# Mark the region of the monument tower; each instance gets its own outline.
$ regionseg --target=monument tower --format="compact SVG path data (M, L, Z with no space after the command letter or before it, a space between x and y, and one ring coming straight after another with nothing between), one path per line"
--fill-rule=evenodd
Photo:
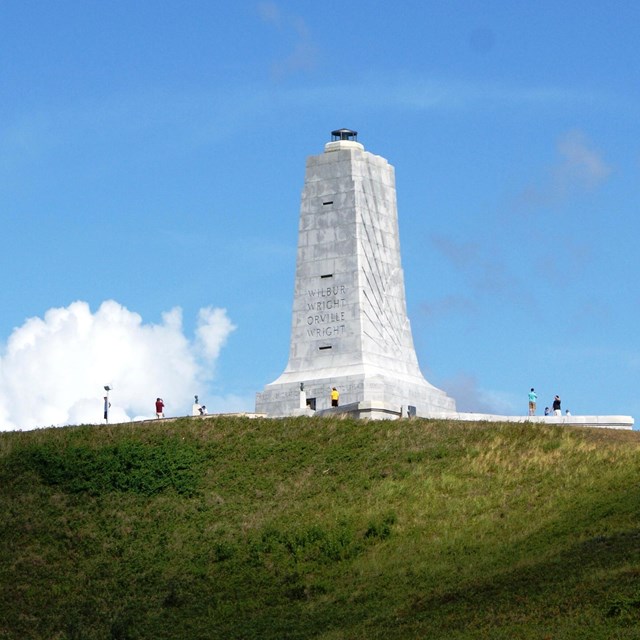
M330 411L330 391L335 386L341 394L338 409L361 417L388 418L410 415L426 416L456 411L453 399L427 382L419 369L406 308L403 271L401 265L394 169L384 158L366 151L353 130L341 129L332 132L332 141L325 145L324 154L308 157L301 205L289 362L283 374L256 396L256 412L274 416L310 414L314 411Z

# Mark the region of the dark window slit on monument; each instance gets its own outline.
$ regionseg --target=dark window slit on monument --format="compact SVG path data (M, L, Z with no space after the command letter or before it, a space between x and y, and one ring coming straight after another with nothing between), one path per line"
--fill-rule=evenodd
M323 202L323 206L332 205L333 203L333 201L325 201L327 202Z
M319 350L323 350L332 349L332 346L330 345L326 346L321 346L320 345Z
M321 274L321 279L330 278L334 277L333 276L333 274L323 274L322 276Z

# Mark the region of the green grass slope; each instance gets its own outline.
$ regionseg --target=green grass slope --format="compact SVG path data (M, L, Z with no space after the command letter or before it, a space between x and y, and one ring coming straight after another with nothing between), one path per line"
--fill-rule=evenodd
M421 420L367 422L333 419L254 420L222 417L147 424L65 428L0 434L0 640L197 639L489 639L640 638L640 433L566 428L524 424L461 423Z

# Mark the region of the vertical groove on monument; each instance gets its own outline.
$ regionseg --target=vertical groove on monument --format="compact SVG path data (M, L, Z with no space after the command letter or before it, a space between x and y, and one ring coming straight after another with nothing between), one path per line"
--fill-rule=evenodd
M355 139L355 132L339 130L341 138L326 144L324 154L308 157L301 204L290 352L287 367L281 376L256 396L256 412L280 416L306 412L300 405L300 383L304 384L306 397L319 411L329 407L329 390L335 385L341 392L341 406L372 403L386 406L390 416L414 405L417 415L456 411L453 400L427 382L420 372L406 309L403 272L401 265L394 169L384 158L369 153Z

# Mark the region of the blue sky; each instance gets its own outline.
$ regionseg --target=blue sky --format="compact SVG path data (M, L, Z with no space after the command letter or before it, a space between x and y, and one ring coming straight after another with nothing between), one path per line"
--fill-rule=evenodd
M155 396L164 397L168 414L186 414L196 392L212 411L253 410L254 394L282 373L288 356L299 208L306 156L321 153L334 128L355 128L367 150L387 158L396 170L402 255L408 306L418 358L427 380L454 395L461 410L525 413L528 388L535 386L543 408L558 393L573 414L640 414L638 316L640 164L640 56L637 45L640 4L633 2L383 2L174 2L1 0L0 7L0 212L3 240L0 255L0 430L100 419L103 384L111 383L114 416L124 419L152 415Z

